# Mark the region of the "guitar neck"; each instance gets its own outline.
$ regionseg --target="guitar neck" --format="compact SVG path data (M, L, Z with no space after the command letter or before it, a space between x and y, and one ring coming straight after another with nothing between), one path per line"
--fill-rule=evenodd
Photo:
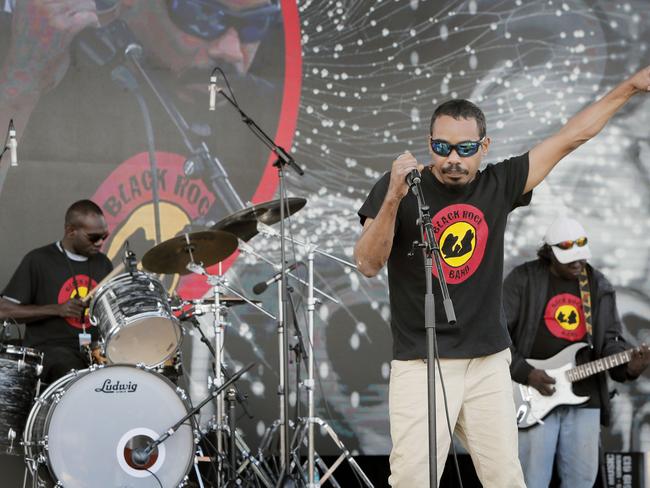
M636 349L629 349L615 354L579 365L566 371L566 377L570 382L574 382L582 380L596 374L627 363L631 360L631 353Z

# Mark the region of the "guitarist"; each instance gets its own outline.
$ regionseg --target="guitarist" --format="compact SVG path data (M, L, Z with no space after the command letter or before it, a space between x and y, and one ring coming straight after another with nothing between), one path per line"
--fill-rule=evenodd
M544 238L544 243L537 253L539 259L519 265L506 277L503 291L504 307L513 344L512 353L511 375L514 381L532 386L543 395L553 396L555 380L543 370L535 368L524 359L547 359L578 341L593 344L579 351L576 358L578 364L625 351L633 347L623 339L613 286L602 273L587 263L591 255L586 232L580 223L571 218L559 217L549 227ZM528 488L548 488L555 459L563 487L592 488L597 475L600 426L609 424L609 398L606 377L602 372L575 383L573 390L576 395L589 397L589 402L576 406L559 406L544 418L544 423L519 431L519 455ZM650 363L650 352L645 346L638 351L633 351L630 362L608 370L612 379L620 382L636 379Z

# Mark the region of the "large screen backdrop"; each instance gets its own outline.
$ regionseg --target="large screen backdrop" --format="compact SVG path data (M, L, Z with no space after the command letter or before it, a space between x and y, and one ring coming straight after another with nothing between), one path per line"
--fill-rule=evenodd
M317 414L331 425L349 449L364 454L388 454L387 389L391 351L386 274L370 280L319 250L349 262L360 227L356 213L372 185L399 153L409 149L423 164L430 160L426 145L430 115L436 105L452 96L471 99L485 110L491 142L488 164L525 151L560 127L565 120L629 74L648 64L650 5L645 1L382 1L284 1L270 5L267 22L251 32L229 28L202 40L183 12L171 12L168 1L97 1L105 25L121 19L126 29L111 29L111 40L121 48L104 59L96 37L62 35L43 19L38 0L5 1L0 32L0 123L15 118L20 140L19 167L1 169L6 176L0 197L2 240L1 282L6 283L25 252L62 237L63 212L74 199L93 198L105 212L112 233L104 249L116 264L127 241L140 257L158 241L205 228L232 213L240 203L259 203L277 198L277 174L268 151L243 124L238 114L219 97L216 112L208 111L208 80L213 67L222 66L243 109L282 145L291 150L306 176L285 171L289 196L304 197L308 204L288 221L291 236L315 249L315 393ZM565 159L535 191L532 206L513 212L506 233L506 270L533 257L546 227L559 212L578 218L587 229L594 256L592 261L616 286L626 336L636 342L647 341L650 316L650 250L648 246L650 195L650 101L640 96L625 107L596 138ZM241 415L238 423L253 447L278 416L277 390L279 378L277 323L249 306L236 306L228 312L225 340L226 365L231 370L255 360L259 365L240 382L251 416ZM607 450L650 450L650 412L646 403L650 386L647 375L631 385L610 384L615 390L613 424L606 434ZM272 275L279 260L279 240L260 233L221 266L232 287L252 297L252 285ZM189 325L182 349L188 388L194 401L205 395L211 366L207 351ZM170 293L188 300L211 291L202 276L161 276ZM296 318L306 342L307 287L291 279ZM276 284L258 297L269 314L278 315ZM157 166L160 222L155 228L152 168ZM308 248L287 244L288 260L307 262ZM290 400L296 406L295 361L292 352ZM139 67L122 51L136 42ZM337 450L323 437L318 450L326 455ZM212 336L212 316L200 317L207 334ZM206 429L213 411L205 410L201 423ZM305 414L305 394L299 394L301 414ZM306 280L304 266L294 272Z

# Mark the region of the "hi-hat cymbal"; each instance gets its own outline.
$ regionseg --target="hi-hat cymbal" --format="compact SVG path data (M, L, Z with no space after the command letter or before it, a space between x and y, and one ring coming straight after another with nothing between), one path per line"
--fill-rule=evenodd
M230 215L213 225L210 229L225 231L232 233L241 239L247 241L258 234L257 223L260 222L270 226L280 221L280 200L273 200L251 206L238 211ZM287 198L285 209L285 218L295 213L304 207L307 199L296 197Z
M145 253L142 259L142 264L145 269L155 273L170 274L177 273L182 275L190 272L186 267L192 261L207 267L224 260L236 250L238 245L237 237L228 232L213 230L181 234L157 245Z

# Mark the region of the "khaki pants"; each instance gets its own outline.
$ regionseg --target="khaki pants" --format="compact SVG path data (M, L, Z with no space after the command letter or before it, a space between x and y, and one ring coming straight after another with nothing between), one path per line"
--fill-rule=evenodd
M471 359L440 359L446 391L451 428L470 454L478 476L484 488L525 488L522 471L518 457L518 437L509 366L511 360L510 349L492 355ZM401 361L394 360L391 364L389 395L390 427L393 446L390 456L391 475L388 482L396 488L429 488L428 452L427 387L427 365L423 360ZM437 438L437 472L439 484L450 446L450 437L448 431L439 372L436 366Z

